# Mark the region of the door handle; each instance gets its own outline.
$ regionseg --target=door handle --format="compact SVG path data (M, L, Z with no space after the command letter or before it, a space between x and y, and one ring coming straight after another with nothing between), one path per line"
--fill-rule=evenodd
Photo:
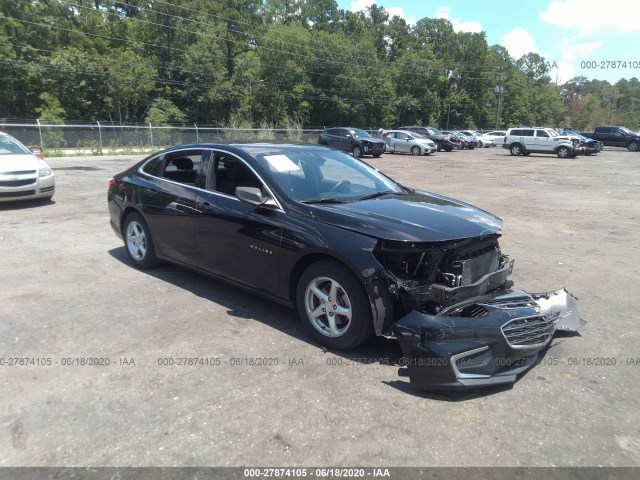
M205 211L209 211L213 209L213 205L211 203L207 202L199 202L195 204L198 208L199 209Z

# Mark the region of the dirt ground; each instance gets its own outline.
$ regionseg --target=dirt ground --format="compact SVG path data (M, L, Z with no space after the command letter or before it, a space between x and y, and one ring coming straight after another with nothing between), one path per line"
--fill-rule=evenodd
M349 355L325 352L312 342L298 324L293 311L173 265L142 273L129 265L121 242L110 229L106 205L107 180L142 157L51 158L58 186L53 203L0 205L0 386L0 466L640 466L640 343L638 326L640 201L640 154L610 148L596 156L562 160L551 156L510 157L501 147L420 157L388 154L369 162L403 183L457 198L496 214L504 220L502 250L516 260L513 279L517 288L538 293L564 287L578 297L581 317L589 322L579 335L556 336L543 361L510 388L444 395L416 392L397 374L400 351L395 341L376 338ZM199 358L199 364L176 365L180 358Z

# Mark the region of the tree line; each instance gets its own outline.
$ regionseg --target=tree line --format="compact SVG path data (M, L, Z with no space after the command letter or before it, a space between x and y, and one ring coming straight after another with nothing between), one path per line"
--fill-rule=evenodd
M39 119L44 122L107 121L123 124L149 122L156 124L188 123L243 127L271 127L349 125L373 128L412 124L473 128L492 128L496 124L497 98L494 87L501 86L499 127L522 125L568 126L580 131L611 123L640 128L640 87L637 77L614 83L577 77L561 85L552 78L549 62L534 52L514 60L503 46L488 44L485 33L456 32L447 19L424 18L412 25L374 4L364 12L341 11L333 0L0 0L0 119Z

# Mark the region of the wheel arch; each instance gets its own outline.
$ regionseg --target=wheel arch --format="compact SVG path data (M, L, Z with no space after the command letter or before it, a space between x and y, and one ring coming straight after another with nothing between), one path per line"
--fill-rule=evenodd
M132 213L137 213L142 216L146 223L146 219L143 213L138 209L131 205L128 205L123 211L120 217L120 222L119 228L123 235L124 235L124 224L127 217ZM147 228L149 228L148 223L147 221Z
M299 259L293 267L289 276L288 295L292 304L296 306L296 292L299 281L304 271L311 265L319 261L326 260L334 261L343 266L353 273L355 277L359 280L362 290L365 294L369 302L374 331L375 335L382 335L386 326L388 326L394 314L393 302L388 291L385 277L375 272L367 277L353 264L348 259L326 252L310 252Z
M350 262L348 260L329 252L323 251L316 251L312 252L309 252L298 259L291 270L288 280L288 290L287 292L289 300L295 305L296 301L296 291L299 280L305 270L314 263L324 260L331 260L341 264L346 267L349 271L353 273L358 280L362 281L363 277L362 273Z

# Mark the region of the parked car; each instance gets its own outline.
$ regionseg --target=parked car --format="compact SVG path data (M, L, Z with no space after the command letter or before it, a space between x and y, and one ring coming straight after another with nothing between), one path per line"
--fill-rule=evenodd
M601 142L606 146L626 147L630 151L638 151L640 146L640 135L637 134L625 127L609 126L600 126L595 128L594 132L580 132L584 136Z
M496 144L494 138L492 137L487 136L476 130L475 134L477 138L478 143L478 147L482 147L486 148L495 146ZM502 143L503 139L502 137L499 142Z
M579 144L579 140L558 134L555 129L542 127L533 127L531 128L512 128L508 130L503 147L509 150L512 155L528 155L531 153L552 153L561 158L576 157L581 151Z
M146 158L109 180L107 200L111 227L122 240L131 263L140 269L152 268L162 259L240 286L296 309L305 328L314 339L328 348L343 350L358 346L373 334L396 336L405 355L411 384L420 389L464 388L513 383L519 373L534 365L539 351L547 346L557 329L576 330L582 323L577 316L575 299L564 290L539 295L513 290L509 279L514 262L501 252L498 242L502 223L498 217L463 202L403 186L355 157L321 146L253 144L239 145L193 144L167 149Z
M399 127L398 130L415 132L431 140L436 144L438 151L444 150L448 152L460 147L456 142L451 140L448 135L445 134L437 128L428 126L426 127L413 125L415 126L407 126Z
M390 130L382 132L382 137L386 145L386 151L393 153L410 153L414 155L429 155L437 151L437 146L433 141L421 136L420 134L414 132L398 130Z
M480 147L481 145L479 141L478 142L478 137L476 133L469 130L461 130L459 132L466 136L469 142L472 143L474 148L476 147Z
M359 158L365 155L371 155L376 158L382 155L385 149L385 143L382 139L373 137L368 133L361 129L348 127L350 128L329 128L320 133L318 140L318 144L327 146L347 152L352 153L354 157Z
M16 139L7 133L0 132L0 202L14 201L34 199L45 200L51 199L55 191L55 180L53 171L45 161L39 158L31 151Z
M597 140L583 136L579 133L565 129L558 132L562 135L577 139L580 142L579 145L584 155L590 155L599 153L603 147L603 143Z
M494 130L496 131L491 131L484 134L483 136L488 138L492 138L494 141L496 145L502 145L507 134L507 132L506 131Z
M442 130L443 133L448 136L451 143L458 146L455 148L463 149L467 149L469 146L466 137L453 131Z
M460 138L463 143L463 147L462 148L470 149L474 149L477 145L477 139L474 135L469 135L461 131L456 130L456 131L451 132Z

